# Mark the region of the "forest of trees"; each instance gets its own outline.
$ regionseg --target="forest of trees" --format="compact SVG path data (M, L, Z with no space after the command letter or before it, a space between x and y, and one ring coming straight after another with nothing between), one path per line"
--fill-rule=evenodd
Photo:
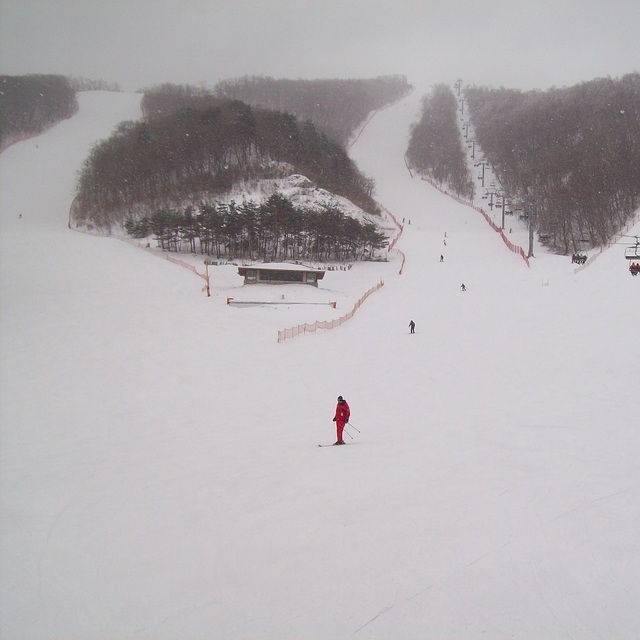
M465 94L477 140L512 201L524 203L525 211L543 241L561 253L568 253L604 243L618 231L640 205L640 74L634 72L619 79L603 78L566 88L526 92L503 89L467 88Z
M78 76L72 76L70 79L71 85L75 91L102 91L121 92L122 90L119 84L114 82L110 82L100 79L96 80Z
M1 75L0 80L0 150L19 140L38 134L60 121L70 117L77 111L78 107L74 89L69 79L61 75L33 75L15 76Z
M457 100L451 89L444 84L435 85L431 93L423 98L421 116L418 122L412 126L406 157L410 167L420 174L429 177L439 185L444 185L459 196L472 198L474 187L467 168L465 151L462 145L458 123L458 107Z
M277 79L261 76L248 76L219 82L215 88L215 95L220 98L240 100L252 106L290 113L301 121L312 121L317 130L344 145L348 143L355 130L365 119L370 112L393 102L410 92L412 88L404 75L390 75L369 79L329 79L303 80Z
M159 208L218 199L236 183L254 178L279 177L293 173L303 174L319 187L348 199L369 213L378 213L378 207L372 197L373 182L359 171L342 146L316 130L312 122L300 122L290 114L256 108L236 100L222 100L209 94L165 84L156 90L146 92L143 101L144 121L122 123L110 138L97 144L82 166L72 213L75 223L103 228L120 223L132 215L142 217Z
M186 251L203 254L217 258L274 261L306 259L320 261L332 260L373 259L376 251L387 245L384 234L371 222L362 222L345 214L335 206L313 209L297 207L286 197L274 192L262 205L251 200L240 203L202 203L196 206L187 206L181 211L174 209L159 209L147 218L126 220L124 227L131 236L141 238L154 234L159 247L168 251Z

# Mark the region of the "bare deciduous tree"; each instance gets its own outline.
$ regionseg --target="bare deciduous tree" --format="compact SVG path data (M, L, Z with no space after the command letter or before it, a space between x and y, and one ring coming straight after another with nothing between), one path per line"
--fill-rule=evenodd
M506 190L514 196L528 195L535 198L537 213L535 224L542 238L558 252L568 253L604 243L614 235L640 205L640 74L634 72L619 79L603 78L561 89L526 92L502 89L470 88L465 91L478 141Z

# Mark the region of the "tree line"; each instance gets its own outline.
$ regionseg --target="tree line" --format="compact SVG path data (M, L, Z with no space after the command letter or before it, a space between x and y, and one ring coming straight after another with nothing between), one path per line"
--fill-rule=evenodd
M38 134L60 121L70 117L77 111L78 107L74 88L67 77L60 75L50 75L35 74L31 75L17 76L0 75L0 150L19 140Z
M319 131L342 144L347 144L354 131L365 119L369 113L395 101L408 93L412 88L404 75L388 75L369 79L326 79L304 80L278 79L262 76L249 76L221 81L215 86L214 93L219 98L240 100L253 106L290 113L302 121L311 120Z
M459 196L472 198L474 187L467 168L465 151L462 146L458 124L457 100L450 88L443 84L434 85L430 94L423 98L420 119L411 127L409 143L406 156L409 166L421 174L429 177L439 185L445 185Z
M159 247L167 251L198 253L216 258L260 260L264 261L307 260L325 261L329 260L372 259L377 251L387 245L386 238L373 223L350 217L334 206L327 206L322 209L296 207L291 200L275 192L262 205L250 200L240 203L202 203L196 206L190 205L181 210L173 209L159 209L150 216L125 221L124 225L129 235L138 238L154 235Z
M342 146L316 130L312 121L301 123L291 114L252 107L237 100L222 100L204 92L192 92L187 88L165 85L154 91L147 91L143 98L144 121L122 123L109 138L96 144L81 168L72 214L75 223L105 228L121 223L133 211L142 216L155 208L183 203L212 200L229 191L234 184L253 179L275 177L297 173L303 174L318 186L347 198L369 213L378 213L378 207L373 198L373 182L359 171Z
M465 95L477 140L504 188L515 201L524 203L526 214L546 244L565 255L584 248L603 244L620 229L640 205L640 74L634 72L619 79L603 78L560 89L524 92L506 89L466 88Z
M71 84L75 91L100 91L121 92L122 90L118 83L106 81L102 79L92 79L79 76L71 76L70 79Z

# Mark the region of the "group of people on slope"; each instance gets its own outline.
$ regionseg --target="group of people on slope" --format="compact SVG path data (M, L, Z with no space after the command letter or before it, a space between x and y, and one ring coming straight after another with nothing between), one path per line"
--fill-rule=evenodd
M587 256L584 254L573 254L572 257L572 263L583 264L587 261Z
M629 267L629 269L630 273L634 276L638 275L640 272L640 263L634 262L632 262Z

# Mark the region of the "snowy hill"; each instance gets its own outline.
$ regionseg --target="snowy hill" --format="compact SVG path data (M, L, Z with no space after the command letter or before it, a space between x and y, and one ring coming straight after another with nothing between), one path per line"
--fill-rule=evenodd
M329 271L318 288L282 288L286 300L338 299L337 309L324 305L227 306L226 297L248 293L232 265L212 268L212 297L203 294L203 281L193 273L125 242L77 233L66 228L76 173L94 140L107 136L117 121L139 117L139 95L82 93L79 114L39 137L11 147L0 155L1 271L0 635L4 638L607 638L635 638L640 632L640 516L639 347L640 279L629 276L621 247L613 247L577 274L567 258L539 253L530 267L509 251L477 212L457 203L407 173L403 160L409 125L417 116L421 91L411 97L375 115L350 151L361 168L376 179L378 200L399 219L407 221L396 251L387 263L357 264L349 271ZM343 315L364 292L382 279L385 283L343 327L276 343L277 329ZM339 393L350 402L354 427L347 447L317 448L334 440L333 410ZM416 335L409 335L409 319L416 321Z

